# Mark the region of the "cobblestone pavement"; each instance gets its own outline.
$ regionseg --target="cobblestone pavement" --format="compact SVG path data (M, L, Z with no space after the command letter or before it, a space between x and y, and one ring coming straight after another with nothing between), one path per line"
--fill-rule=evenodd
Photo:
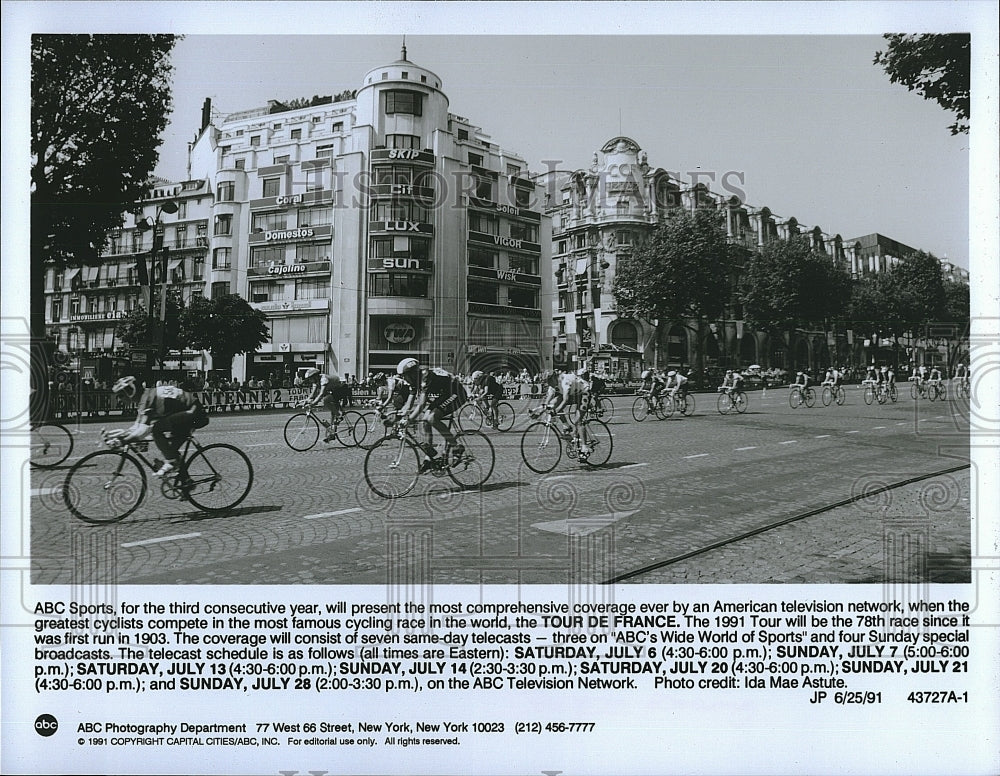
M526 469L518 451L526 404L513 432L489 434L496 451L496 470L479 492L458 492L444 480L424 476L409 496L389 502L374 495L363 480L364 450L329 447L296 454L284 444L282 433L286 412L216 416L198 439L230 442L244 449L255 465L255 484L245 503L229 514L205 514L160 496L155 478L142 508L114 526L91 526L71 518L60 498L66 470L23 473L23 553L31 544L30 572L35 583L336 584L558 584L605 581L808 511L823 508L881 486L965 464L969 456L968 405L952 401L865 405L857 388L849 388L845 406L790 409L785 391L752 394L746 415L718 415L713 394L699 394L694 417L635 423L629 413L632 397L618 397L613 420L614 450L607 466L595 470L565 459L549 476ZM956 473L883 494L890 499L885 508L876 496L640 576L632 582L872 582L897 574L955 581L969 576L969 476ZM905 524L925 538L903 570L886 568L882 547ZM96 449L98 426L82 426L77 436L76 457Z

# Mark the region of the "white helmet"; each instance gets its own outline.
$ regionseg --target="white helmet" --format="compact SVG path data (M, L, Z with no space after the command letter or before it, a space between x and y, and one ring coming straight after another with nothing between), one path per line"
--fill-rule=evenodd
M411 357L405 358L398 363L396 370L397 374L402 375L407 372L419 367L419 363L417 359Z
M471 374L470 378L473 382L483 377L483 371L477 370Z
M677 374L676 370L672 370L668 372L667 376L669 377L673 377L677 375Z
M645 380L651 378L652 374L651 370L646 369L648 370L644 370L641 374L641 379Z
M319 374L319 369L315 368L307 368L304 374L304 379L308 379L315 376Z
M112 387L112 393L118 393L124 391L131 394L135 392L135 384L136 378L130 375L119 378Z

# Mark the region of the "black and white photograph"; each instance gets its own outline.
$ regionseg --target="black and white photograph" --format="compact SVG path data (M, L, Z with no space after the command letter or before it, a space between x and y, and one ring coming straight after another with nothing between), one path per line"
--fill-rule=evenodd
M997 518L1000 320L997 231L995 3L445 3L5 3L3 300L2 729L3 773L956 773L995 773L999 767Z

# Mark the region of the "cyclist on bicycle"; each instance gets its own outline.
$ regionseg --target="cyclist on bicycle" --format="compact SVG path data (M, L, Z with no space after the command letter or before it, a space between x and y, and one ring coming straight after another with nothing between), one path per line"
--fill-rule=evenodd
M666 383L661 374L655 369L649 369L643 371L641 375L643 382L643 390L648 393L650 401L655 404Z
M316 368L309 368L304 373L302 386L310 388L310 393L303 402L303 406L318 406L321 402L329 409L331 418L329 425L320 419L327 431L323 442L328 442L335 437L335 426L339 422L341 410L341 402L347 398L349 391L340 378L335 372L328 374L322 373Z
M142 440L151 431L155 442L165 459L161 467L154 473L158 476L165 476L177 470L179 466L178 460L180 447L193 430L207 426L209 419L203 407L195 395L175 385L163 384L145 389L138 401L137 408L138 412L135 424L114 438L120 443ZM135 376L127 376L118 380L112 388L113 393L135 394Z
M789 387L793 389L796 388L803 390L809 386L810 378L806 372L801 370L797 372L795 382Z
M866 376L862 382L868 384L875 385L878 381L878 370L874 364L872 364L867 367Z
M840 371L834 367L831 366L827 368L824 380L821 384L823 386L829 386L835 390L840 384L842 375Z
M590 387L588 367L583 367L575 374L571 372L560 373L552 372L544 379L543 384L547 389L542 405L528 413L535 417L545 408L551 409L554 415L560 419L566 432L574 431L580 442L580 454L586 458L592 450L593 441L586 439L586 431L583 408L587 403ZM564 411L571 405L576 405L581 409L571 426Z
M940 369L936 366L931 368L927 381L930 384L940 387L942 383L942 374Z
M739 371L727 370L723 382L717 391L731 394L741 390L744 379L742 375Z
M424 437L423 451L427 457L421 465L421 471L427 471L435 465L438 451L434 448L432 430L436 430L457 453L462 452L461 445L454 444L455 437L449 426L453 413L468 401L468 395L460 378L441 368L421 368L416 358L404 358L397 366L397 373L408 386L410 393L399 412L406 420L416 420L419 416Z
M678 395L685 396L687 392L687 388L688 378L675 370L672 370L667 373L667 377L665 385L665 389L670 393L672 398L676 398Z
M492 373L487 373L477 370L472 373L471 378L472 400L482 400L487 404L489 411L489 421L492 426L497 426L497 406L503 395L503 387Z

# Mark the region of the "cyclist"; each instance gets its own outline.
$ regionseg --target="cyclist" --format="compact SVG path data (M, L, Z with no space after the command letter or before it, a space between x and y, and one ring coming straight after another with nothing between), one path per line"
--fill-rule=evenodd
M322 402L330 411L331 420L329 424L320 419L327 431L323 442L328 442L335 437L335 428L340 419L341 407L341 401L346 399L349 391L340 378L335 372L328 374L320 372L318 368L310 368L305 371L303 378L303 387L310 388L310 394L303 402L303 406L317 406Z
M643 390L647 391L652 404L655 405L661 392L666 387L666 382L661 373L656 369L649 369L644 371L641 375L643 382Z
M834 389L840 385L842 374L837 368L831 366L827 368L824 380L821 384L823 386L829 386Z
M437 430L449 446L454 445L453 452L462 453L462 445L454 444L455 437L449 426L453 412L468 401L468 394L460 378L441 368L421 368L417 359L411 357L401 360L397 366L397 374L409 387L409 395L398 412L408 420L416 420L419 416L424 437L423 451L427 457L421 465L421 471L427 471L435 465L437 451L433 445L433 430Z
M587 438L582 408L586 405L590 389L589 370L585 365L575 374L571 372L560 373L554 372L548 374L543 382L547 389L543 404L529 413L534 417L545 407L550 408L555 416L560 419L566 432L574 430L580 442L580 453L584 458L588 456L596 442ZM571 427L565 413L567 407L574 404L581 409Z
M491 426L497 426L497 406L503 395L503 387L492 373L485 373L477 369L471 376L472 400L483 400L489 408L489 421Z
M953 375L953 381L957 381L960 387L966 386L968 382L968 373L964 364L960 362L956 364Z
M809 386L810 378L806 372L799 370L796 375L796 381L789 387L793 389L797 387L803 390Z
M923 386L927 379L928 373L927 366L922 364L918 367L917 372L917 382L919 386Z
M863 384L868 384L875 385L878 381L878 370L874 364L872 364L867 367L866 375L863 381Z
M933 366L930 371L927 380L929 384L936 386L940 388L942 384L942 377L941 370L937 366Z
M718 391L732 394L742 389L744 379L742 375L739 371L727 370L723 382Z
M671 370L667 374L665 389L670 392L672 398L676 398L678 394L685 396L687 392L687 386L688 378L675 370Z
M161 467L155 472L156 476L165 476L177 470L180 445L190 436L194 429L205 427L209 421L207 414L195 395L173 384L162 384L144 390L138 401L136 422L132 426L112 438L122 443L140 440L151 432L155 442L165 459ZM136 392L135 376L126 376L118 380L111 389L116 394L122 392L131 395Z

